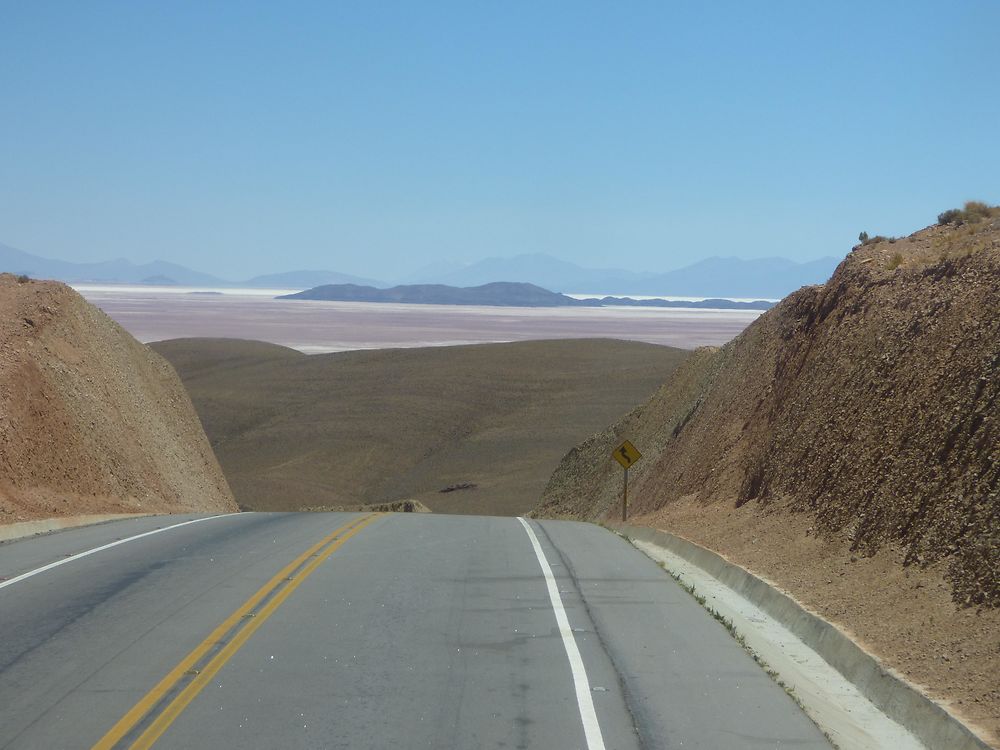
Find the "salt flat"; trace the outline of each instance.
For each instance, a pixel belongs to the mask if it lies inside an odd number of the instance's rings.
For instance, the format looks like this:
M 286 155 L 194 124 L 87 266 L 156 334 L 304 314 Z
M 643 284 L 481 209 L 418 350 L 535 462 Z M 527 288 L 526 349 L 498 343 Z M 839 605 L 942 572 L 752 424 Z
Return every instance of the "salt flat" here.
M 399 348 L 566 338 L 611 338 L 640 341 L 689 349 L 705 345 L 721 345 L 735 336 L 761 313 L 755 310 L 735 310 L 648 308 L 521 308 L 284 300 L 271 298 L 280 290 L 208 289 L 78 285 L 76 289 L 142 342 L 191 337 L 254 339 L 287 346 L 310 354 L 363 349 Z

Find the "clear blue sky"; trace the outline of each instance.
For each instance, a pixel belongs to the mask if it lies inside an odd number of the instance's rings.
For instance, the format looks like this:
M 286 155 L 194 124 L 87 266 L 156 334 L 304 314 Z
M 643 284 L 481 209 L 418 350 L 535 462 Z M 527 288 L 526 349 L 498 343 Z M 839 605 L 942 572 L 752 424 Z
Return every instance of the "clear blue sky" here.
M 846 253 L 860 231 L 902 235 L 931 223 L 938 212 L 973 197 L 1000 203 L 1000 1 L 882 2 L 544 3 L 19 2 L 0 0 L 0 241 L 33 253 L 72 260 L 164 258 L 233 278 L 290 268 L 324 268 L 385 278 L 434 261 L 541 251 L 585 265 L 664 271 L 710 255 L 807 259 Z

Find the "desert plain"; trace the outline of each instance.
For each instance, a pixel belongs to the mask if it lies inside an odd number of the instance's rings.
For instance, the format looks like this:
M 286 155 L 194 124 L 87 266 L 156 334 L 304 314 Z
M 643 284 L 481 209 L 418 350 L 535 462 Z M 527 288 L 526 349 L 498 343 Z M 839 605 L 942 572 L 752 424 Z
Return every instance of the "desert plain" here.
M 669 308 L 529 308 L 278 300 L 273 297 L 287 290 L 199 290 L 188 288 L 122 287 L 80 285 L 75 288 L 143 343 L 179 338 L 242 338 L 277 344 L 310 354 L 365 349 L 398 348 L 577 338 L 606 338 L 636 341 L 686 349 L 727 343 L 760 315 L 760 311 Z

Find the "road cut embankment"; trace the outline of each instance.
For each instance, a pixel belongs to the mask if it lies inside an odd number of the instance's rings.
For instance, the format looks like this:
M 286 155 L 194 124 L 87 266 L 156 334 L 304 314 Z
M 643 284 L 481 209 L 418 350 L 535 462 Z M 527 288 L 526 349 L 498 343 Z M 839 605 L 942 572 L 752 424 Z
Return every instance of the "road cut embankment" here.
M 697 350 L 675 370 L 651 399 L 568 452 L 549 482 L 534 516 L 598 521 L 620 517 L 623 472 L 611 453 L 627 439 L 644 455 L 629 471 L 629 522 L 679 534 L 766 578 L 836 626 L 993 745 L 1000 747 L 1000 536 L 1000 280 L 1000 208 L 971 203 L 962 211 L 945 213 L 940 222 L 906 237 L 868 239 L 853 248 L 826 284 L 795 291 L 722 348 Z
M 183 385 L 171 365 L 64 284 L 0 274 L 0 526 L 49 518 L 99 514 L 210 512 L 237 511 L 237 506 Z

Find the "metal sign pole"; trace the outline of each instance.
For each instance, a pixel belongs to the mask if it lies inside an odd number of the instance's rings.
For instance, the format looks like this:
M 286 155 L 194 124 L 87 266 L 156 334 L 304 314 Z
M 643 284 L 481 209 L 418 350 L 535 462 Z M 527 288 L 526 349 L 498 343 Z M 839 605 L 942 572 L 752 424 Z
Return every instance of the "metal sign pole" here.
M 631 465 L 640 459 L 642 455 L 630 441 L 626 440 L 612 453 L 612 457 L 623 467 L 624 473 L 624 482 L 621 513 L 623 523 L 627 521 L 628 490 L 628 471 Z
M 624 481 L 622 505 L 622 522 L 625 523 L 627 519 L 628 488 L 628 469 L 627 466 L 624 470 Z

